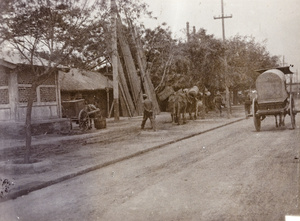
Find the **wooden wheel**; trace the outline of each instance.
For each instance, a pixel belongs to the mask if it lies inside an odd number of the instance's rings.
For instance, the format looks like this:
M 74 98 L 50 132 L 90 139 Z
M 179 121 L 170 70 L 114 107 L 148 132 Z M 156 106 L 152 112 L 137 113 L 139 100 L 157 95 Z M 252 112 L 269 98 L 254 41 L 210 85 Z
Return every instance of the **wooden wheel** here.
M 85 131 L 90 128 L 88 127 L 90 126 L 89 124 L 90 122 L 88 112 L 84 109 L 82 109 L 79 113 L 79 128 L 83 131 Z
M 253 99 L 252 108 L 253 118 L 254 124 L 256 131 L 260 131 L 261 125 L 261 121 L 260 117 L 257 113 L 258 109 L 258 104 L 256 100 L 257 99 Z
M 290 95 L 289 108 L 289 112 L 291 119 L 292 130 L 293 128 L 294 130 L 296 126 L 295 117 L 296 113 L 294 101 L 292 93 Z

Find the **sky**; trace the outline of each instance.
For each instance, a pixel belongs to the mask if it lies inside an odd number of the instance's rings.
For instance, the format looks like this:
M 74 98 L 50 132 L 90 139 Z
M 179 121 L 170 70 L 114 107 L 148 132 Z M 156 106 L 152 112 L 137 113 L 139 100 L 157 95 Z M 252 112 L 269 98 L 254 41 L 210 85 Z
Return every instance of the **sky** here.
M 285 62 L 285 65 L 294 65 L 291 71 L 300 72 L 300 0 L 223 0 L 224 14 L 228 16 L 232 15 L 232 18 L 225 19 L 225 38 L 230 38 L 236 35 L 247 36 L 253 36 L 257 42 L 262 43 L 266 39 L 266 46 L 271 55 L 276 55 L 281 57 L 281 63 Z M 143 21 L 146 27 L 153 28 L 165 21 L 170 28 L 174 38 L 185 39 L 186 22 L 189 22 L 190 33 L 194 25 L 197 31 L 201 28 L 207 29 L 207 34 L 212 34 L 217 38 L 222 39 L 222 23 L 221 19 L 214 19 L 214 16 L 218 17 L 222 15 L 221 6 L 221 0 L 144 0 L 149 6 L 149 10 L 153 12 L 153 16 L 157 16 L 158 20 L 144 19 Z

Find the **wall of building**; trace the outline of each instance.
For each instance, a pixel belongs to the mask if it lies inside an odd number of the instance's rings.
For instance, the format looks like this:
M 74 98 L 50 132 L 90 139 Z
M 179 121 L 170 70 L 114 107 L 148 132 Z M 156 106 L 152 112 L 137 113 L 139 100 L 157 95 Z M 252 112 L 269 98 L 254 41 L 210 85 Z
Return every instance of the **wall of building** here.
M 14 109 L 14 105 L 10 105 L 12 104 L 14 95 L 12 94 L 13 92 L 10 87 L 12 83 L 11 82 L 10 74 L 9 73 L 9 69 L 6 68 L 2 66 L 0 66 L 0 121 L 8 121 L 12 120 L 12 117 Z
M 26 117 L 26 113 L 28 97 L 30 91 L 31 85 L 34 79 L 34 75 L 30 71 L 29 69 L 18 72 L 6 68 L 1 66 L 0 69 L 0 121 L 24 121 Z M 36 89 L 36 98 L 35 96 L 32 112 L 32 119 L 53 119 L 61 117 L 60 104 L 60 96 L 58 83 L 57 74 L 53 75 L 41 85 Z

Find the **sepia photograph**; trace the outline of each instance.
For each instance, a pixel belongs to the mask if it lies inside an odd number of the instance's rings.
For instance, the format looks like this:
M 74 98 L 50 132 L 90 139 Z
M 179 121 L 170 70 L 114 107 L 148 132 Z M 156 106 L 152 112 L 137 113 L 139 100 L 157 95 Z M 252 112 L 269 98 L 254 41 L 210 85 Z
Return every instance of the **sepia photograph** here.
M 0 221 L 183 221 L 300 221 L 300 22 L 300 0 L 68 0 L 0 0 Z

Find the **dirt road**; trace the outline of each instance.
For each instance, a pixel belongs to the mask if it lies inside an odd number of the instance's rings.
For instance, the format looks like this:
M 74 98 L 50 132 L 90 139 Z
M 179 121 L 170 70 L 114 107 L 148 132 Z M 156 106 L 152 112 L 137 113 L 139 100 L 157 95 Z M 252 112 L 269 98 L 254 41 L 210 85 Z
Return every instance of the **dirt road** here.
M 97 220 L 284 220 L 285 215 L 300 215 L 299 189 L 299 152 L 300 131 L 287 129 L 289 125 L 284 129 L 274 129 L 274 118 L 268 118 L 263 123 L 262 132 L 255 132 L 253 125 L 252 118 L 179 142 L 129 160 L 124 161 L 29 194 L 17 199 L 1 203 L 0 210 L 2 220 Z

